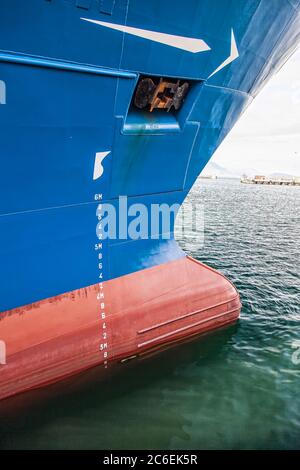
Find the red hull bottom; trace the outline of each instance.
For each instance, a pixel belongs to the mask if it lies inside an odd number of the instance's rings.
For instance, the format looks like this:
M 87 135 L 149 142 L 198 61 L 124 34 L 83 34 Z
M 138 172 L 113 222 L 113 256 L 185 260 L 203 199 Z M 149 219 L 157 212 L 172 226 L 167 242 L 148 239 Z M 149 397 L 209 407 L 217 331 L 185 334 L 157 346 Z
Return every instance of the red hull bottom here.
M 191 258 L 187 257 L 99 284 L 84 288 L 5 312 L 0 313 L 0 323 L 1 339 L 5 342 L 7 350 L 6 365 L 0 365 L 0 399 L 55 382 L 93 366 L 101 364 L 106 368 L 118 361 L 122 362 L 151 350 L 198 335 L 234 322 L 239 316 L 241 306 L 237 291 L 227 279 L 219 273 Z

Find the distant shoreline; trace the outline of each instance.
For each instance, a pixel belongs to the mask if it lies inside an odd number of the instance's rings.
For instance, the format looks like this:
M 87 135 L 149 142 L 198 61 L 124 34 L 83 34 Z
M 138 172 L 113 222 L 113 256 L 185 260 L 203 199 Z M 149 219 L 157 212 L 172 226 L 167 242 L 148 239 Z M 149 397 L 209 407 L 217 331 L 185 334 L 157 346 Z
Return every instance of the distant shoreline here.
M 205 176 L 200 175 L 199 177 L 200 179 L 211 180 L 228 179 L 240 180 L 241 178 L 242 177 L 236 176 L 213 176 L 215 177 L 209 176 Z

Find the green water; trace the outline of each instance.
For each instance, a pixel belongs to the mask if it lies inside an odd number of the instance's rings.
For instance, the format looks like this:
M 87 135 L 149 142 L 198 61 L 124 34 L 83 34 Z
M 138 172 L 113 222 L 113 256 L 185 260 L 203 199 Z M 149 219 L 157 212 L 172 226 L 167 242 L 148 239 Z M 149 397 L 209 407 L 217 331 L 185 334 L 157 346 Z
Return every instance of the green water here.
M 201 248 L 188 230 L 179 242 L 189 254 L 220 270 L 234 282 L 240 293 L 243 304 L 241 318 L 237 325 L 201 338 L 138 363 L 125 366 L 120 373 L 110 377 L 105 381 L 99 378 L 98 368 L 64 384 L 1 402 L 0 447 L 4 449 L 24 448 L 35 449 L 162 449 L 300 449 L 300 362 L 294 342 L 300 339 L 300 286 L 299 282 L 300 188 L 288 187 L 243 185 L 236 181 L 199 181 L 190 196 L 190 201 L 202 201 L 205 207 L 205 245 Z

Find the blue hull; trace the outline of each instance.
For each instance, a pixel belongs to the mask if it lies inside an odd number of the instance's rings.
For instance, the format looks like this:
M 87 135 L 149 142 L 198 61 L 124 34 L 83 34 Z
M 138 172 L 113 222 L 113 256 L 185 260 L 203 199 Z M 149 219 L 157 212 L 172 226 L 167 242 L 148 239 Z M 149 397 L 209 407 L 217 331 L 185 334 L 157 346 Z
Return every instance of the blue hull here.
M 95 259 L 96 227 L 96 210 L 100 200 L 118 205 L 118 195 L 127 195 L 130 202 L 142 203 L 149 207 L 153 203 L 182 203 L 199 174 L 240 116 L 266 82 L 294 51 L 299 41 L 300 1 L 296 0 L 163 0 L 108 0 L 104 1 L 88 0 L 2 0 L 0 8 L 0 160 L 0 311 L 5 311 L 95 284 L 99 281 L 99 267 Z M 110 240 L 103 244 L 103 282 L 186 256 L 172 238 L 167 241 L 161 235 L 155 240 Z M 154 112 L 151 116 L 136 112 L 129 106 L 140 75 L 187 79 L 193 85 L 178 114 Z M 196 52 L 166 43 L 166 35 L 159 41 L 120 30 L 123 25 L 141 30 L 201 40 L 207 49 Z M 95 156 L 101 152 L 110 152 L 104 159 L 101 178 L 93 179 Z M 118 25 L 119 30 L 93 21 Z

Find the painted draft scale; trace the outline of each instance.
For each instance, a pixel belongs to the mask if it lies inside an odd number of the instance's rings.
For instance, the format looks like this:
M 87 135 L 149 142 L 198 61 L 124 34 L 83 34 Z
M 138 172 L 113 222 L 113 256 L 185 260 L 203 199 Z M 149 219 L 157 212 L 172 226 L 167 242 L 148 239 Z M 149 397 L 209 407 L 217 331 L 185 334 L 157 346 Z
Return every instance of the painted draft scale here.
M 102 366 L 104 371 L 113 365 L 236 321 L 240 311 L 239 295 L 233 285 L 219 273 L 187 256 L 176 243 L 171 225 L 168 238 L 161 228 L 154 238 L 125 238 L 120 226 L 116 238 L 101 240 L 97 231 L 99 204 L 110 203 L 118 210 L 125 195 L 129 204 L 182 204 L 197 177 L 237 120 L 267 81 L 294 51 L 299 41 L 300 0 L 29 0 L 2 0 L 0 7 L 0 380 L 0 399 L 54 382 L 93 366 Z

